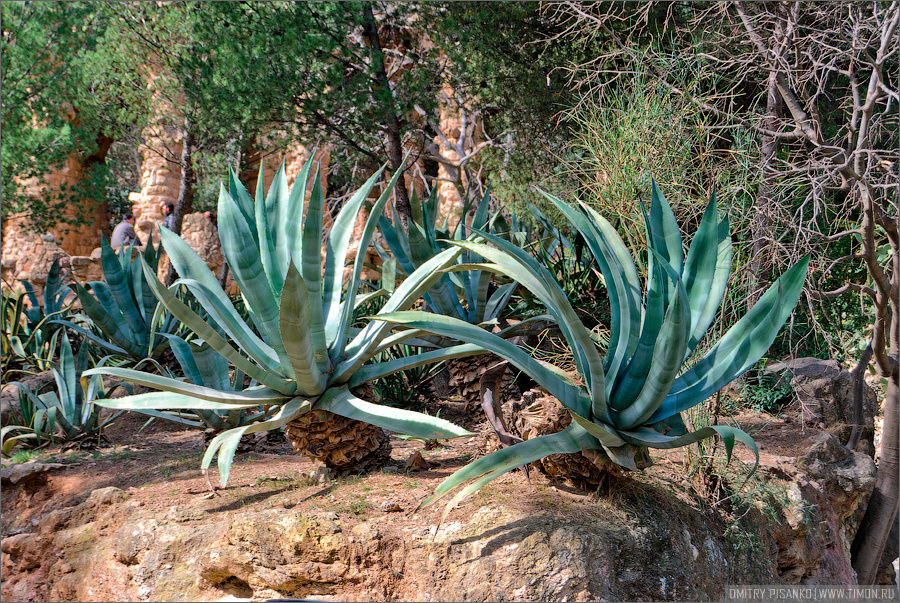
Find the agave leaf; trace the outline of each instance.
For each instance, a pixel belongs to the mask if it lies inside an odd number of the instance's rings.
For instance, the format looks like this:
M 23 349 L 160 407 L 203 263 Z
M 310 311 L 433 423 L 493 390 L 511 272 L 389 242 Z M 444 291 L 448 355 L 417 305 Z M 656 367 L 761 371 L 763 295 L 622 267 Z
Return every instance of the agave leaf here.
M 229 175 L 228 190 L 230 195 L 235 202 L 246 223 L 251 224 L 255 223 L 255 202 L 237 176 L 233 169 L 229 168 Z M 254 238 L 257 238 L 256 228 L 252 229 Z M 258 245 L 258 240 L 255 244 Z
M 786 271 L 763 295 L 757 302 L 720 340 L 709 352 L 688 371 L 676 379 L 668 396 L 649 421 L 654 422 L 668 418 L 701 402 L 736 378 L 759 360 L 772 343 L 781 327 L 790 315 L 799 298 L 805 278 L 809 261 L 806 257 Z
M 493 320 L 497 318 L 502 309 L 507 305 L 518 284 L 517 282 L 512 282 L 501 286 L 493 293 L 484 306 L 485 310 L 480 322 Z
M 277 300 L 283 285 L 284 273 L 282 272 L 278 256 L 276 252 L 277 247 L 284 243 L 277 240 L 278 226 L 278 208 L 280 199 L 287 199 L 289 192 L 283 162 L 277 171 L 264 202 L 259 200 L 261 188 L 264 184 L 262 173 L 262 162 L 260 162 L 260 173 L 257 180 L 257 201 L 254 208 L 255 223 L 259 244 L 259 258 L 264 269 L 274 295 Z
M 446 420 L 412 411 L 370 403 L 355 396 L 346 388 L 329 388 L 317 401 L 315 408 L 335 413 L 344 417 L 365 422 L 393 432 L 429 439 L 471 436 L 472 433 Z
M 121 351 L 127 354 L 133 353 L 135 346 L 131 343 L 134 339 L 122 330 L 122 319 L 114 313 L 108 312 L 100 300 L 100 296 L 95 297 L 79 284 L 75 282 L 75 290 L 83 310 L 103 331 L 109 337 L 113 340 L 115 346 L 110 346 L 103 340 L 98 338 L 91 333 L 91 339 L 113 351 Z M 67 321 L 53 321 L 68 326 L 75 325 Z M 85 334 L 89 333 L 86 329 L 78 328 L 79 332 Z M 97 287 L 94 292 L 103 291 L 102 287 Z
M 129 409 L 155 418 L 159 418 L 196 428 L 202 428 L 206 427 L 206 423 L 201 420 L 192 419 L 187 415 L 183 416 L 175 413 L 157 410 L 143 409 Z M 219 416 L 211 411 L 205 411 L 198 409 L 191 409 L 198 413 L 191 416 L 196 416 L 200 413 L 207 412 L 214 416 Z
M 277 297 L 266 275 L 253 232 L 256 226 L 245 221 L 236 203 L 223 187 L 220 191 L 218 210 L 221 227 L 219 231 L 223 250 L 232 273 L 240 288 L 242 294 L 248 303 L 248 308 L 257 325 L 281 360 L 284 352 L 280 339 L 280 332 L 278 326 L 278 308 Z
M 631 443 L 651 448 L 664 449 L 676 448 L 691 444 L 716 435 L 721 437 L 726 449 L 727 458 L 730 462 L 735 441 L 739 441 L 751 449 L 755 456 L 754 471 L 759 461 L 759 451 L 753 439 L 745 432 L 737 428 L 721 425 L 715 425 L 706 427 L 678 436 L 670 436 L 662 434 L 655 430 L 647 427 L 643 427 L 630 431 L 621 432 L 623 437 Z
M 64 320 L 53 320 L 46 324 L 59 324 L 74 330 L 98 345 L 115 354 L 122 355 L 130 355 L 129 351 L 115 344 L 97 336 L 90 331 L 70 321 Z M 15 352 L 21 355 L 25 355 L 24 349 L 20 352 Z M 15 346 L 15 343 L 11 341 L 11 345 Z M 80 286 L 76 284 L 76 287 Z M 104 332 L 109 333 L 109 331 Z
M 648 365 L 647 374 L 636 396 L 627 403 L 614 417 L 620 427 L 629 428 L 642 424 L 659 408 L 668 393 L 680 369 L 690 330 L 690 316 L 686 291 L 680 277 L 670 265 L 659 256 L 655 256 L 655 263 L 661 264 L 675 284 L 675 293 L 658 334 L 658 343 L 653 349 L 651 361 Z
M 668 281 L 670 277 L 663 266 L 666 262 L 660 259 L 649 263 L 652 272 L 649 276 L 647 299 L 638 344 L 627 365 L 615 377 L 615 383 L 610 396 L 610 404 L 614 410 L 623 410 L 634 401 L 646 381 L 649 369 L 657 343 L 661 343 L 660 330 L 666 317 L 666 297 L 664 292 L 669 286 Z M 651 248 L 650 255 L 655 253 Z
M 289 266 L 281 298 L 281 306 L 279 310 L 281 334 L 287 355 L 291 363 L 299 394 L 303 396 L 312 397 L 319 395 L 326 388 L 326 377 L 319 368 L 320 362 L 316 355 L 320 352 L 315 342 L 316 336 L 324 341 L 324 332 L 313 332 L 310 328 L 310 296 L 306 288 L 305 281 L 292 262 Z
M 257 336 L 254 332 L 243 320 L 229 301 L 223 302 L 218 294 L 221 289 L 216 284 L 216 289 L 211 290 L 202 283 L 191 279 L 182 278 L 176 281 L 173 285 L 184 284 L 195 297 L 207 313 L 215 320 L 215 324 L 231 337 L 251 358 L 261 365 L 273 371 L 281 371 L 281 366 L 278 357 L 274 350 Z
M 76 395 L 76 375 L 73 351 L 68 337 L 64 335 L 62 338 L 62 344 L 60 347 L 60 358 L 59 371 L 53 369 L 54 374 L 58 376 L 57 381 L 59 392 L 64 403 L 74 402 Z
M 624 378 L 611 397 L 614 408 L 621 409 L 614 416 L 617 425 L 626 429 L 643 423 L 662 403 L 680 369 L 691 326 L 690 311 L 686 292 L 680 276 L 666 260 L 653 251 L 653 270 L 663 271 L 665 276 L 674 283 L 674 296 L 670 302 L 661 326 L 652 334 L 655 340 L 645 345 L 639 346 Z M 659 299 L 665 286 L 660 279 L 656 291 Z M 649 311 L 645 316 L 645 323 L 652 317 Z
M 212 384 L 205 383 L 204 374 L 199 368 L 196 363 L 191 345 L 180 337 L 170 334 L 165 334 L 170 344 L 170 348 L 175 356 L 187 380 L 197 385 L 213 388 Z
M 671 208 L 655 180 L 651 180 L 651 204 L 648 224 L 652 240 L 648 242 L 675 270 L 679 275 L 682 271 L 684 258 L 683 247 L 680 230 Z
M 597 448 L 597 441 L 574 422 L 561 432 L 530 439 L 499 450 L 478 459 L 460 469 L 441 482 L 433 495 L 424 501 L 420 507 L 432 504 L 459 486 L 472 479 L 476 481 L 462 489 L 446 506 L 441 522 L 445 520 L 449 512 L 454 506 L 489 482 L 514 469 L 552 454 L 574 453 L 586 448 Z
M 150 410 L 230 410 L 244 408 L 252 408 L 258 406 L 261 402 L 251 401 L 230 403 L 198 398 L 193 396 L 169 391 L 158 391 L 117 398 L 99 399 L 93 402 L 99 406 L 112 409 L 141 411 Z
M 268 420 L 232 429 L 220 434 L 213 439 L 208 447 L 201 464 L 204 474 L 214 458 L 218 453 L 218 466 L 220 477 L 220 483 L 224 486 L 227 482 L 236 449 L 241 437 L 247 434 L 276 429 L 286 424 L 295 418 L 309 411 L 311 407 L 311 401 L 299 397 L 295 397 L 285 404 Z
M 46 280 L 43 293 L 44 303 L 43 307 L 45 313 L 54 312 L 57 308 L 57 299 L 54 297 L 57 292 L 61 281 L 60 276 L 60 270 L 58 256 L 51 264 Z M 36 302 L 35 298 L 32 303 Z M 32 298 L 34 297 L 32 293 Z
M 560 328 L 573 349 L 580 373 L 587 382 L 596 417 L 608 419 L 602 360 L 587 330 L 578 318 L 559 286 L 550 274 L 532 258 L 523 251 L 506 241 L 486 232 L 474 230 L 501 249 L 496 249 L 484 244 L 470 241 L 455 241 L 451 244 L 470 250 L 502 267 L 503 273 L 517 281 L 539 298 L 556 319 Z M 587 414 L 586 409 L 572 408 L 583 414 Z
M 686 258 L 683 276 L 686 290 L 690 301 L 692 327 L 686 354 L 686 358 L 692 353 L 712 322 L 724 296 L 730 273 L 732 254 L 732 243 L 729 231 L 727 215 L 719 222 L 716 204 L 716 195 L 714 190 L 697 231 L 693 238 Z
M 341 305 L 341 314 L 334 340 L 329 340 L 328 344 L 333 360 L 337 360 L 342 355 L 348 330 L 353 320 L 353 310 L 358 289 L 361 272 L 365 262 L 365 255 L 381 214 L 386 203 L 404 169 L 402 164 L 392 178 L 371 210 L 360 237 L 351 275 L 347 283 L 347 291 L 345 303 Z M 341 214 L 350 209 L 346 206 L 342 209 Z M 329 323 L 333 322 L 329 316 Z M 341 272 L 344 266 L 340 266 Z
M 524 371 L 566 406 L 583 415 L 589 413 L 589 402 L 579 389 L 563 380 L 556 372 L 552 371 L 515 345 L 498 336 L 457 318 L 412 311 L 404 311 L 376 315 L 373 319 L 397 323 L 476 345 L 508 360 L 519 369 Z
M 82 375 L 82 380 L 92 375 L 103 374 L 123 379 L 136 384 L 203 400 L 219 402 L 227 404 L 281 404 L 291 397 L 269 388 L 256 388 L 239 391 L 226 391 L 214 389 L 168 377 L 157 375 L 136 370 L 117 367 L 100 367 L 85 371 Z
M 610 298 L 611 318 L 611 330 L 608 354 L 604 363 L 607 374 L 612 377 L 605 385 L 608 396 L 614 384 L 614 377 L 622 366 L 631 356 L 638 343 L 641 307 L 641 290 L 637 272 L 630 254 L 615 229 L 601 216 L 586 205 L 582 205 L 583 214 L 552 195 L 542 193 L 565 215 L 581 234 L 598 264 L 604 277 Z
M 192 357 L 201 374 L 205 376 L 203 385 L 211 388 L 226 391 L 243 389 L 243 374 L 238 371 L 239 375 L 235 375 L 241 380 L 236 381 L 237 387 L 232 385 L 229 373 L 229 362 L 206 343 L 199 345 L 191 344 Z
M 617 447 L 626 443 L 618 434 L 616 430 L 609 426 L 604 424 L 592 421 L 569 409 L 569 412 L 575 422 L 605 446 L 610 447 Z
M 301 263 L 302 238 L 300 234 L 304 211 L 308 178 L 315 160 L 317 150 L 314 149 L 297 176 L 285 202 L 281 203 L 278 208 L 278 217 L 276 225 L 278 244 L 275 249 L 280 273 L 286 275 L 288 266 L 292 259 L 297 266 Z
M 207 343 L 239 369 L 257 381 L 279 391 L 289 392 L 293 390 L 293 384 L 277 374 L 259 367 L 248 360 L 230 345 L 217 331 L 192 310 L 179 300 L 164 286 L 159 281 L 154 273 L 150 272 L 150 267 L 142 263 L 148 284 L 161 303 L 188 328 Z
M 322 211 L 324 204 L 324 195 L 318 170 L 315 175 L 305 222 L 302 233 L 302 263 L 298 265 L 303 282 L 303 292 L 306 294 L 303 329 L 308 330 L 308 340 L 314 353 L 313 359 L 319 372 L 324 372 L 330 368 L 328 356 L 323 311 L 321 254 L 322 232 Z M 281 309 L 282 331 L 284 324 L 284 308 Z M 295 295 L 301 290 L 295 286 Z
M 439 270 L 453 263 L 460 253 L 460 249 L 450 248 L 438 254 L 426 262 L 407 277 L 385 304 L 379 314 L 409 308 L 441 275 Z M 388 323 L 373 321 L 360 331 L 345 348 L 345 360 L 335 368 L 332 382 L 340 384 L 346 382 L 358 368 L 369 359 L 379 346 L 385 332 L 390 329 Z
M 137 303 L 137 308 L 145 325 L 151 322 L 155 310 L 158 304 L 158 300 L 153 296 L 151 291 L 143 284 L 143 272 L 139 262 L 134 262 L 130 266 L 128 275 L 131 281 L 131 285 L 134 296 Z
M 463 344 L 394 359 L 389 361 L 373 364 L 365 365 L 356 372 L 348 383 L 348 387 L 353 388 L 363 383 L 384 377 L 394 373 L 441 361 L 487 353 L 483 348 L 473 344 Z
M 130 264 L 128 265 L 129 271 L 123 270 L 120 264 L 120 260 L 104 237 L 101 234 L 101 263 L 105 279 L 117 307 L 124 317 L 131 335 L 137 342 L 144 343 L 147 331 L 146 324 L 141 315 L 127 275 L 130 275 Z
M 246 325 L 204 260 L 179 236 L 163 227 L 160 229 L 161 241 L 174 267 L 182 278 L 179 282 L 185 284 L 205 309 L 217 322 L 241 347 L 249 355 L 262 365 L 274 370 L 279 367 L 278 358 L 271 346 L 265 343 Z

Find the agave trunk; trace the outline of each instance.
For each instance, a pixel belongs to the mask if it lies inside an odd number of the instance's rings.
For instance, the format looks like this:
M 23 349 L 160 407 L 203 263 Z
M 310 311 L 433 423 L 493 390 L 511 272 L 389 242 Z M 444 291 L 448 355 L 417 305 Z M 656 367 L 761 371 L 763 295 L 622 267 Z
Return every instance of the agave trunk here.
M 289 422 L 284 429 L 289 440 L 295 451 L 311 459 L 322 462 L 330 469 L 338 473 L 363 473 L 379 469 L 390 459 L 391 445 L 389 436 L 383 429 L 368 423 L 351 419 L 323 410 L 314 410 Z M 356 391 L 357 394 L 364 395 L 371 391 Z M 359 389 L 371 390 L 371 386 Z
M 494 354 L 488 354 L 454 359 L 448 362 L 447 367 L 449 375 L 449 385 L 454 388 L 464 403 L 466 412 L 470 416 L 481 417 L 481 380 L 487 370 L 503 360 Z M 518 392 L 515 386 L 515 371 L 508 370 L 504 373 L 500 387 L 500 399 L 504 400 L 518 396 Z
M 314 460 L 321 461 L 329 468 L 340 473 L 363 473 L 381 468 L 390 458 L 391 447 L 390 440 L 386 432 L 380 428 L 367 423 L 350 419 L 322 410 L 314 410 L 288 423 L 285 427 L 285 432 L 295 451 Z
M 532 388 L 517 399 L 507 400 L 503 405 L 504 416 L 511 434 L 525 440 L 563 431 L 572 421 L 571 415 L 559 401 L 541 388 Z M 622 468 L 610 459 L 601 448 L 568 454 L 553 454 L 536 461 L 530 465 L 555 481 L 563 482 L 574 486 L 595 488 L 606 482 L 609 477 L 615 477 L 622 474 Z M 481 454 L 488 454 L 501 448 L 498 438 L 492 429 L 486 429 L 481 432 L 482 445 L 478 447 Z

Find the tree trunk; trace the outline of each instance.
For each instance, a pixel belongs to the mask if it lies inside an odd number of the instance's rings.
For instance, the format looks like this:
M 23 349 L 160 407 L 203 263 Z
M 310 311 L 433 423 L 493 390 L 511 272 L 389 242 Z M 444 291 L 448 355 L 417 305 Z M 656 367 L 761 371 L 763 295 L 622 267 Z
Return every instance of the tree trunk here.
M 879 564 L 889 536 L 891 528 L 898 511 L 898 474 L 900 467 L 898 460 L 898 431 L 900 431 L 900 416 L 898 416 L 898 401 L 900 393 L 896 376 L 889 378 L 884 406 L 884 424 L 876 485 L 851 549 L 852 562 L 860 584 L 873 584 L 877 575 Z
M 181 174 L 179 193 L 173 213 L 173 233 L 180 235 L 181 233 L 184 216 L 192 211 L 193 207 L 194 187 L 196 176 L 193 168 L 192 149 L 194 142 L 194 135 L 186 119 L 183 131 L 181 161 L 180 160 Z M 170 286 L 176 280 L 177 276 L 174 266 L 170 263 L 166 279 L 166 286 Z
M 387 137 L 387 147 L 391 168 L 396 171 L 400 168 L 403 160 L 402 135 L 400 122 L 394 107 L 394 98 L 386 72 L 384 64 L 384 58 L 376 21 L 372 9 L 371 4 L 367 2 L 364 6 L 365 26 L 365 34 L 371 46 L 375 78 L 376 98 L 380 97 L 384 106 Z M 411 206 L 404 179 L 401 176 L 395 189 L 395 205 L 401 220 L 402 227 L 408 232 L 412 216 Z
M 748 306 L 754 304 L 771 280 L 772 274 L 772 264 L 771 260 L 772 248 L 770 243 L 773 237 L 771 214 L 771 208 L 774 202 L 776 172 L 771 166 L 779 148 L 779 139 L 773 135 L 763 133 L 761 137 L 760 158 L 760 183 L 752 219 L 750 223 L 751 239 L 751 258 L 748 270 L 753 282 L 748 298 Z M 780 118 L 782 114 L 782 100 L 777 88 L 777 72 L 771 71 L 768 78 L 767 91 L 766 114 L 762 124 L 766 131 L 777 131 Z

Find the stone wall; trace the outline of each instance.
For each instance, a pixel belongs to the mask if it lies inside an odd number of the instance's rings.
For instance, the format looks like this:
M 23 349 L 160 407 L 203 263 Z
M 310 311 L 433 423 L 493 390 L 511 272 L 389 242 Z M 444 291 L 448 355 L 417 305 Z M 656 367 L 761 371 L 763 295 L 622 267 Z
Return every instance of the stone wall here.
M 75 278 L 82 282 L 103 279 L 98 252 L 91 255 L 70 255 L 59 245 L 53 236 L 46 233 L 41 235 L 27 230 L 13 230 L 4 239 L 4 250 L 7 245 L 16 249 L 16 254 L 4 252 L 2 260 L 2 279 L 4 289 L 23 290 L 19 279 L 26 280 L 31 283 L 40 297 L 51 265 L 54 259 L 58 258 L 62 270 L 71 270 Z
M 86 207 L 76 201 L 64 204 L 60 223 L 49 232 L 40 233 L 29 227 L 27 216 L 23 214 L 13 215 L 2 222 L 2 269 L 3 289 L 18 287 L 17 279 L 25 279 L 39 286 L 46 280 L 46 273 L 55 256 L 73 259 L 60 262 L 65 266 L 74 265 L 79 272 L 90 278 L 96 273 L 89 268 L 89 257 L 99 244 L 101 233 L 108 231 L 107 209 L 104 203 Z M 25 183 L 25 194 L 34 197 L 50 198 L 56 195 L 73 194 L 85 174 L 85 164 L 82 158 L 73 154 L 62 167 L 49 173 L 42 182 Z
M 135 229 L 139 237 L 146 242 L 150 236 L 158 243 L 158 223 L 164 219 L 160 207 L 167 202 L 174 203 L 177 199 L 180 187 L 181 170 L 179 164 L 182 147 L 180 132 L 172 132 L 158 126 L 144 130 L 145 142 L 140 149 L 141 157 L 140 191 L 131 193 L 128 198 L 132 203 L 132 212 L 135 217 Z

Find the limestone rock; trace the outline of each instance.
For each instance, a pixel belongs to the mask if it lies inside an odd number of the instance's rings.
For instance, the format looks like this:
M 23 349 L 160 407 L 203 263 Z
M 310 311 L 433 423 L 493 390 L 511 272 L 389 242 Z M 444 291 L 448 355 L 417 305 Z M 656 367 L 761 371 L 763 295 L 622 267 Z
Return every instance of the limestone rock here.
M 14 485 L 30 481 L 38 477 L 44 477 L 43 474 L 54 470 L 64 468 L 65 465 L 57 463 L 43 463 L 29 462 L 27 463 L 17 463 L 0 470 L 0 483 L 7 485 Z
M 361 522 L 329 512 L 293 512 L 282 508 L 223 515 L 200 512 L 186 521 L 129 503 L 124 492 L 106 488 L 94 491 L 84 503 L 55 510 L 42 519 L 34 532 L 15 535 L 3 540 L 4 595 L 10 599 L 87 600 L 221 600 L 226 596 L 257 599 L 334 597 L 345 600 L 607 600 L 716 599 L 722 596 L 723 585 L 737 581 L 772 582 L 772 573 L 755 574 L 721 535 L 721 527 L 707 523 L 696 510 L 674 500 L 665 503 L 652 496 L 634 516 L 603 512 L 575 517 L 549 508 L 524 510 L 493 504 L 438 530 L 410 526 L 398 530 L 380 514 Z
M 767 367 L 765 372 L 788 380 L 800 404 L 799 415 L 806 426 L 823 429 L 836 436 L 843 444 L 848 441 L 854 422 L 852 377 L 837 361 L 812 358 L 798 358 L 793 360 L 773 364 Z M 863 387 L 863 416 L 866 423 L 863 425 L 858 450 L 874 457 L 874 410 L 876 403 L 875 391 L 864 382 Z
M 874 461 L 866 454 L 851 451 L 842 445 L 834 435 L 822 432 L 814 440 L 811 448 L 797 459 L 794 467 L 782 468 L 787 474 L 787 496 L 790 502 L 781 510 L 782 520 L 775 534 L 778 550 L 778 569 L 783 579 L 792 584 L 854 584 L 856 578 L 850 562 L 849 550 L 875 483 L 876 471 Z

